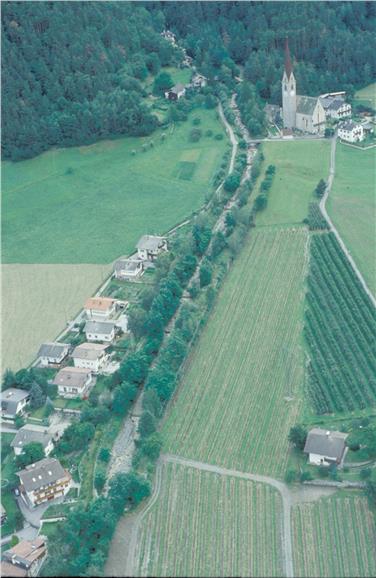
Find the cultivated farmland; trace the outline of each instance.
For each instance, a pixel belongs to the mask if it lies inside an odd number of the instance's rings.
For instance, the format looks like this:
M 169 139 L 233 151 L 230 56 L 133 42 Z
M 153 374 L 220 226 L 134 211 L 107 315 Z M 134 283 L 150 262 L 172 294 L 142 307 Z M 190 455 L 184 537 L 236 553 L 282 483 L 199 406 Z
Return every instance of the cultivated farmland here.
M 295 421 L 302 395 L 303 372 L 303 353 L 301 340 L 308 231 L 302 228 L 277 230 L 269 228 L 253 230 L 247 243 L 224 284 L 211 317 L 200 339 L 200 347 L 195 349 L 185 376 L 162 431 L 165 441 L 165 451 L 205 462 L 254 473 L 282 476 L 286 465 L 288 446 L 287 437 L 289 428 Z
M 293 546 L 295 576 L 307 577 L 314 576 L 321 577 L 331 577 L 335 576 L 348 577 L 362 576 L 369 577 L 376 575 L 376 527 L 373 513 L 369 510 L 366 497 L 357 496 L 343 496 L 322 500 L 316 503 L 302 504 L 294 508 L 292 520 L 294 541 Z
M 315 410 L 319 413 L 359 409 L 376 404 L 376 357 L 374 345 L 374 337 L 376 333 L 376 316 L 374 307 L 348 262 L 333 233 L 321 235 L 313 235 L 311 242 L 311 253 L 308 285 L 305 333 L 309 350 L 309 371 L 308 388 Z
M 264 142 L 263 147 L 266 165 L 275 165 L 277 170 L 268 197 L 268 209 L 258 215 L 257 222 L 259 226 L 264 225 L 293 223 L 301 223 L 303 219 L 307 217 L 309 201 L 313 200 L 313 191 L 321 178 L 326 179 L 329 171 L 329 141 L 302 141 L 300 142 Z
M 109 263 L 120 255 L 133 251 L 135 243 L 142 234 L 162 233 L 172 227 L 202 205 L 206 194 L 210 191 L 211 179 L 218 168 L 227 145 L 227 139 L 217 140 L 213 135 L 225 133 L 215 110 L 196 109 L 187 121 L 169 127 L 163 138 L 161 130 L 147 138 L 126 138 L 99 142 L 94 145 L 49 151 L 33 159 L 15 163 L 3 162 L 3 261 L 21 263 Z M 193 116 L 201 119 L 202 138 L 194 143 L 189 140 Z M 212 130 L 212 136 L 205 136 L 207 130 Z
M 158 499 L 141 520 L 134 560 L 132 576 L 280 576 L 283 571 L 281 541 L 281 500 L 276 490 L 267 485 L 196 470 L 192 468 L 175 464 L 165 464 L 163 470 Z M 127 548 L 123 526 L 128 523 L 125 517 L 118 526 L 106 570 L 106 575 L 121 576 L 131 569 L 124 566 L 124 557 Z
M 67 322 L 81 309 L 86 298 L 91 295 L 102 282 L 109 272 L 109 268 L 101 265 L 2 265 L 2 363 L 3 369 L 7 368 L 18 369 L 31 362 L 35 356 L 42 342 L 54 339 L 64 328 Z
M 376 208 L 375 187 L 376 183 L 375 176 L 376 149 L 360 150 L 344 145 L 338 144 L 336 152 L 336 174 L 327 203 L 327 209 L 330 216 L 368 284 L 371 290 L 376 295 L 376 255 L 374 219 Z

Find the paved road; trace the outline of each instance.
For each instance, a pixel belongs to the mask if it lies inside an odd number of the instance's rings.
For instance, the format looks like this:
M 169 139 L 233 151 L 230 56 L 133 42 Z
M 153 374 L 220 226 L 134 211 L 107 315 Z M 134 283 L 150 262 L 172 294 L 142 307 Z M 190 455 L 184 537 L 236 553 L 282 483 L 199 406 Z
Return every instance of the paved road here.
M 33 540 L 37 537 L 38 533 L 38 529 L 33 527 L 33 526 L 28 525 L 23 528 L 23 529 L 18 531 L 13 534 L 1 538 L 0 543 L 1 546 L 10 542 L 13 535 L 15 535 L 21 540 Z
M 342 249 L 346 256 L 365 291 L 371 300 L 374 306 L 376 307 L 376 300 L 369 288 L 362 274 L 359 270 L 355 262 L 336 228 L 328 214 L 326 208 L 326 202 L 332 186 L 335 175 L 335 158 L 337 137 L 336 135 L 332 138 L 331 145 L 330 171 L 325 192 L 320 202 L 320 208 L 330 227 L 330 229 L 335 235 Z
M 159 469 L 162 463 L 176 463 L 203 471 L 212 472 L 221 475 L 230 476 L 257 482 L 265 483 L 274 487 L 281 494 L 283 505 L 283 539 L 284 563 L 285 577 L 290 578 L 294 577 L 293 566 L 291 531 L 291 515 L 292 497 L 289 488 L 283 483 L 273 478 L 265 476 L 242 472 L 196 461 L 168 454 L 161 455 Z M 140 522 L 152 505 L 150 501 L 147 507 L 140 518 Z M 153 503 L 158 498 L 153 494 Z

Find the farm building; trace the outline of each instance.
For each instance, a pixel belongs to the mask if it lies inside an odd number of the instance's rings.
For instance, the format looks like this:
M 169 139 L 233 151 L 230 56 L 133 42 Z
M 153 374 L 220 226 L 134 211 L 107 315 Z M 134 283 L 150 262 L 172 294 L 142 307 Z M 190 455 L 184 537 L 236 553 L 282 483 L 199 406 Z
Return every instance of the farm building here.
M 1 417 L 6 420 L 14 420 L 17 415 L 23 415 L 25 407 L 29 400 L 30 396 L 30 392 L 22 389 L 14 388 L 8 388 L 0 393 L 1 405 Z
M 54 458 L 45 458 L 28 466 L 23 470 L 17 472 L 20 482 L 19 490 L 22 498 L 28 506 L 34 507 L 40 504 L 66 495 L 71 487 L 71 476 L 68 471 L 64 469 L 58 460 Z
M 102 297 L 94 297 L 88 299 L 85 304 L 85 311 L 86 315 L 89 319 L 106 320 L 110 318 L 114 314 L 116 307 L 116 301 L 110 298 Z
M 108 345 L 104 344 L 92 343 L 83 343 L 75 348 L 72 354 L 72 359 L 73 357 L 75 367 L 88 369 L 94 372 L 94 373 L 98 373 L 99 369 L 104 365 L 108 358 L 106 351 Z
M 328 466 L 332 464 L 342 465 L 346 449 L 345 441 L 348 435 L 344 433 L 336 431 L 330 431 L 318 428 L 313 428 L 308 434 L 304 449 L 304 453 L 309 454 L 309 463 L 315 465 L 321 465 Z
M 343 140 L 351 143 L 358 142 L 364 140 L 364 129 L 362 124 L 353 122 L 354 121 L 350 120 L 345 122 L 341 123 L 338 128 L 338 134 L 339 138 Z
M 46 457 L 50 454 L 54 447 L 52 440 L 53 436 L 43 429 L 39 430 L 29 427 L 26 425 L 19 429 L 16 435 L 10 444 L 14 451 L 15 455 L 19 455 L 22 453 L 25 446 L 26 445 L 33 442 L 40 443 L 43 447 L 44 452 Z
M 140 239 L 137 244 L 137 249 L 139 258 L 144 261 L 147 260 L 153 261 L 162 251 L 167 251 L 167 240 L 162 237 L 147 235 L 143 235 Z
M 50 364 L 60 364 L 63 360 L 69 353 L 70 345 L 68 344 L 53 342 L 42 344 L 39 350 L 37 355 L 39 363 L 44 366 L 48 366 Z
M 165 98 L 169 100 L 174 100 L 174 101 L 178 100 L 185 95 L 186 89 L 185 85 L 184 85 L 180 83 L 172 87 L 172 88 L 165 92 Z
M 121 258 L 115 262 L 114 269 L 114 273 L 116 278 L 118 279 L 131 281 L 137 278 L 141 275 L 143 269 L 141 260 L 129 259 L 125 258 Z
M 17 577 L 20 576 L 37 576 L 40 568 L 47 554 L 47 549 L 45 539 L 41 537 L 37 537 L 34 541 L 22 540 L 10 549 L 3 552 L 1 566 L 1 576 L 7 576 Z
M 111 322 L 91 321 L 87 321 L 85 327 L 85 331 L 86 337 L 88 341 L 102 341 L 110 343 L 114 340 L 115 334 L 115 324 Z
M 59 395 L 65 398 L 74 398 L 78 397 L 82 398 L 85 397 L 89 388 L 93 383 L 93 378 L 89 369 L 74 367 L 67 367 L 60 370 L 56 375 L 53 381 L 53 385 L 57 385 Z

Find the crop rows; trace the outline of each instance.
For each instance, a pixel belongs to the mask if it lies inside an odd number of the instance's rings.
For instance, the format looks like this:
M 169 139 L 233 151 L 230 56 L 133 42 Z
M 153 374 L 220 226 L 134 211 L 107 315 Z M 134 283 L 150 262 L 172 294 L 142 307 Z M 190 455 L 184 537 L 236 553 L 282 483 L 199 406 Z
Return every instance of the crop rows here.
M 329 227 L 328 223 L 322 213 L 318 202 L 312 202 L 309 204 L 308 219 L 309 230 L 319 230 L 328 229 Z
M 376 313 L 371 302 L 352 269 L 333 234 L 313 235 L 311 246 L 310 270 L 308 278 L 307 308 L 305 318 L 305 335 L 309 350 L 308 391 L 316 411 L 320 413 L 351 410 L 374 405 L 376 400 L 376 357 L 374 343 L 374 337 L 376 333 Z
M 281 501 L 277 492 L 269 486 L 201 471 L 175 464 L 163 465 L 161 492 L 157 501 L 142 521 L 137 543 L 135 576 L 281 576 L 282 569 L 281 530 Z
M 253 231 L 249 242 L 236 262 L 223 287 L 214 311 L 200 339 L 177 395 L 176 401 L 162 431 L 165 439 L 165 451 L 238 470 L 277 476 L 283 475 L 288 453 L 288 429 L 295 421 L 299 406 L 304 362 L 301 341 L 304 295 L 305 256 L 308 233 L 302 228 L 278 230 L 264 229 Z
M 294 568 L 296 576 L 307 577 L 313 576 L 320 577 L 330 577 L 334 576 L 349 577 L 361 576 L 366 577 L 376 575 L 376 527 L 373 515 L 368 508 L 367 498 L 358 496 L 351 497 L 326 499 L 319 502 L 302 504 L 294 508 L 292 517 Z

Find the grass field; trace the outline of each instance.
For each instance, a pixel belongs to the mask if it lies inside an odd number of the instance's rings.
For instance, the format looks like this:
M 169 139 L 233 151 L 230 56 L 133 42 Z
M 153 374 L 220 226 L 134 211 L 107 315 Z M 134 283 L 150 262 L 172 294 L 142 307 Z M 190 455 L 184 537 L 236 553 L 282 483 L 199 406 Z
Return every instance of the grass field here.
M 272 164 L 276 166 L 276 172 L 271 190 L 268 195 L 268 208 L 257 216 L 257 224 L 260 226 L 264 225 L 302 222 L 307 215 L 309 202 L 313 199 L 313 191 L 321 177 L 326 180 L 329 172 L 329 151 L 330 145 L 328 141 L 302 141 L 300 142 L 264 142 L 263 147 L 265 158 L 265 166 Z
M 363 105 L 371 108 L 376 109 L 376 83 L 373 83 L 359 90 L 355 94 L 355 104 L 363 104 Z
M 162 431 L 165 441 L 164 451 L 248 472 L 265 474 L 282 477 L 287 458 L 289 427 L 294 423 L 302 395 L 303 357 L 301 340 L 307 234 L 304 228 L 279 230 L 269 229 L 253 230 L 245 247 L 224 285 L 210 320 L 193 355 L 184 380 L 179 389 L 176 401 Z
M 303 577 L 331 577 L 335 576 L 348 577 L 370 577 L 376 575 L 376 528 L 374 516 L 369 509 L 366 498 L 358 496 L 341 496 L 322 500 L 316 503 L 302 504 L 294 508 L 292 522 L 294 541 L 293 547 L 295 575 Z
M 98 265 L 2 265 L 2 364 L 3 370 L 8 367 L 14 369 L 19 369 L 33 360 L 41 343 L 55 338 L 82 307 L 86 299 L 95 291 L 109 271 L 109 267 Z
M 163 474 L 160 494 L 157 501 L 142 520 L 135 556 L 137 563 L 134 576 L 282 576 L 282 554 L 280 538 L 282 503 L 277 491 L 266 485 L 200 471 L 175 464 L 163 465 Z M 124 576 L 123 558 L 125 545 L 121 537 L 121 522 L 112 548 L 106 575 Z
M 375 231 L 376 197 L 375 193 L 376 181 L 375 173 L 376 159 L 376 149 L 361 150 L 338 144 L 336 154 L 336 173 L 327 203 L 328 212 L 372 291 L 376 295 L 376 254 Z
M 162 141 L 160 131 L 147 138 L 126 138 L 110 141 L 103 141 L 90 146 L 50 151 L 33 159 L 15 163 L 3 162 L 3 262 L 30 263 L 108 263 L 121 255 L 132 251 L 139 237 L 145 233 L 163 233 L 199 207 L 209 189 L 210 181 L 220 162 L 227 143 L 226 139 L 219 141 L 204 135 L 198 143 L 189 143 L 189 133 L 193 125 L 190 120 L 168 129 L 166 139 Z M 223 133 L 223 127 L 217 119 L 215 110 L 195 110 L 193 114 L 200 117 L 203 133 L 210 128 L 215 133 Z M 188 153 L 195 157 L 188 173 L 179 168 Z M 154 147 L 142 152 L 142 143 L 154 142 Z

